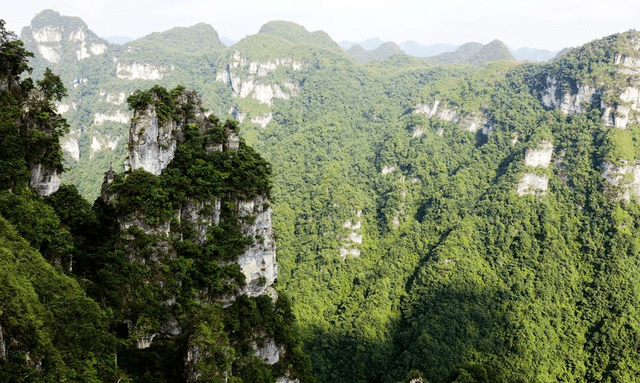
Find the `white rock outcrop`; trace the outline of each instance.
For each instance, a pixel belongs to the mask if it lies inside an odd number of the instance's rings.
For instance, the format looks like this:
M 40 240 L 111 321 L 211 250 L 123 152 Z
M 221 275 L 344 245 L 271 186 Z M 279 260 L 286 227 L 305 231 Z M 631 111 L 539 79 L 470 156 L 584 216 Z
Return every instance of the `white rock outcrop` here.
M 163 78 L 163 75 L 167 68 L 162 66 L 159 67 L 151 64 L 139 63 L 133 63 L 128 65 L 117 63 L 116 70 L 116 74 L 117 78 L 129 80 L 139 79 L 148 80 L 159 80 Z
M 251 342 L 251 346 L 254 350 L 255 355 L 264 361 L 268 365 L 273 365 L 277 363 L 284 354 L 285 350 L 283 345 L 277 345 L 273 339 L 270 339 L 266 341 L 261 345 L 259 345 L 255 342 Z
M 94 117 L 94 125 L 101 125 L 103 122 L 108 121 L 123 123 L 125 124 L 129 122 L 132 114 L 128 112 L 124 113 L 120 110 L 117 110 L 115 114 L 110 114 L 96 113 Z
M 130 129 L 129 142 L 129 149 L 128 165 L 132 170 L 143 169 L 155 175 L 159 175 L 168 165 L 174 157 L 179 138 L 178 135 L 180 131 L 174 121 L 170 119 L 160 124 L 154 105 L 150 105 L 144 112 L 136 114 Z
M 79 138 L 78 139 L 79 133 L 75 135 L 72 131 L 71 133 L 66 135 L 62 140 L 61 138 L 60 144 L 64 152 L 68 153 L 73 159 L 77 161 L 80 157 Z
M 458 124 L 460 128 L 466 131 L 475 132 L 481 130 L 483 134 L 487 135 L 490 131 L 489 121 L 482 111 L 466 115 L 460 115 L 456 109 L 444 107 L 440 107 L 441 102 L 437 99 L 435 99 L 432 105 L 421 103 L 416 104 L 412 113 L 419 113 L 424 115 L 428 118 L 434 118 L 450 122 L 454 122 Z
M 268 114 L 251 118 L 251 122 L 261 127 L 261 128 L 265 128 L 272 119 L 273 117 L 272 113 L 268 113 Z
M 545 80 L 546 84 L 541 96 L 543 105 L 548 108 L 555 108 L 560 109 L 565 115 L 572 115 L 586 112 L 587 104 L 594 102 L 601 96 L 601 92 L 587 85 L 578 85 L 575 93 L 568 91 L 562 92 L 562 85 L 555 76 L 548 76 Z
M 363 244 L 363 236 L 360 231 L 362 226 L 361 215 L 363 211 L 359 210 L 355 214 L 356 216 L 353 220 L 349 219 L 345 220 L 342 226 L 350 231 L 346 237 L 340 238 L 342 245 L 339 249 L 339 253 L 342 258 L 346 258 L 347 255 L 351 255 L 353 257 L 359 257 L 361 253 L 360 249 L 355 246 Z
M 247 58 L 242 56 L 241 51 L 234 51 L 228 62 L 222 70 L 217 73 L 216 77 L 216 81 L 222 82 L 230 86 L 233 91 L 233 97 L 244 98 L 251 96 L 263 104 L 272 105 L 274 99 L 288 99 L 298 93 L 300 89 L 300 85 L 293 82 L 274 83 L 272 80 L 262 80 L 261 78 L 273 73 L 280 67 L 288 67 L 296 71 L 307 67 L 307 63 L 295 61 L 290 58 L 278 58 L 271 61 L 251 61 Z
M 381 174 L 385 175 L 393 172 L 396 170 L 395 166 L 387 165 L 385 165 L 381 170 Z
M 617 74 L 627 78 L 627 86 L 621 90 L 615 89 L 607 89 L 604 85 L 599 85 L 595 88 L 589 85 L 577 83 L 572 84 L 564 80 L 562 82 L 553 75 L 547 75 L 543 81 L 544 87 L 541 93 L 541 102 L 548 108 L 557 108 L 567 115 L 582 113 L 586 112 L 587 104 L 598 102 L 602 113 L 602 121 L 606 126 L 624 129 L 631 123 L 640 124 L 640 92 L 638 84 L 638 79 L 640 75 L 640 58 L 635 55 L 630 55 L 615 53 L 611 62 L 615 66 Z M 636 39 L 629 41 L 635 51 L 640 51 L 640 42 Z M 615 92 L 612 98 L 610 92 Z M 605 101 L 613 99 L 617 101 Z
M 241 294 L 246 294 L 250 296 L 257 296 L 265 294 L 266 289 L 274 283 L 278 273 L 278 266 L 276 260 L 276 246 L 271 223 L 271 209 L 269 200 L 263 194 L 247 201 L 237 201 L 236 205 L 241 222 L 241 231 L 243 235 L 253 239 L 253 244 L 249 246 L 237 260 L 245 277 L 246 286 L 242 289 Z
M 536 149 L 530 149 L 526 152 L 524 161 L 526 166 L 533 167 L 539 167 L 546 168 L 550 165 L 554 147 L 552 143 L 548 141 L 542 141 Z
M 640 202 L 640 164 L 632 164 L 616 165 L 610 162 L 604 162 L 602 166 L 603 168 L 602 176 L 612 186 L 619 188 L 619 198 L 628 202 L 633 199 L 637 202 Z
M 54 193 L 59 189 L 61 182 L 61 177 L 55 169 L 48 168 L 41 164 L 38 164 L 31 167 L 30 171 L 31 173 L 31 178 L 29 184 L 30 188 L 34 189 L 41 197 L 49 196 Z
M 59 63 L 62 57 L 61 52 L 61 47 L 59 44 L 52 46 L 38 44 L 37 49 L 40 54 L 46 60 L 52 63 Z
M 32 35 L 34 39 L 37 43 L 43 43 L 60 42 L 62 39 L 62 30 L 60 27 L 46 26 L 45 27 L 32 31 Z
M 542 195 L 546 194 L 548 187 L 548 177 L 539 175 L 534 173 L 527 173 L 522 176 L 516 190 L 519 196 L 530 195 Z

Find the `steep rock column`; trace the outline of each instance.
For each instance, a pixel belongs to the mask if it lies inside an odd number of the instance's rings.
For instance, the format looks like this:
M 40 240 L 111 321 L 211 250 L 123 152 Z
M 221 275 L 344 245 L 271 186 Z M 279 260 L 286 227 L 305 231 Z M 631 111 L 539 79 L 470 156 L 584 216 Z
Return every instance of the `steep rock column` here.
M 142 112 L 136 112 L 132 121 L 129 138 L 129 150 L 128 165 L 131 170 L 142 169 L 156 175 L 160 175 L 162 171 L 166 168 L 173 158 L 178 145 L 179 137 L 177 133 L 178 128 L 172 119 L 165 121 L 160 121 L 156 112 L 154 105 L 150 105 Z
M 236 202 L 239 217 L 242 223 L 241 228 L 242 234 L 253 239 L 253 244 L 249 246 L 239 258 L 237 262 L 246 278 L 246 285 L 240 293 L 255 297 L 265 294 L 268 287 L 272 285 L 277 277 L 278 267 L 276 260 L 276 246 L 271 225 L 271 209 L 269 200 L 263 195 L 259 195 L 251 200 L 245 201 L 240 200 Z

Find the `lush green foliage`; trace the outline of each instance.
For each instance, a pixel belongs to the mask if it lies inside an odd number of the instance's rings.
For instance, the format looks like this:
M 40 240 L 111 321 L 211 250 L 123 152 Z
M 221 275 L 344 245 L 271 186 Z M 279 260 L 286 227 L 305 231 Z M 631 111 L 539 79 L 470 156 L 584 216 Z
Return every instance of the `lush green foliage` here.
M 161 87 L 133 94 L 129 101 L 135 109 L 145 109 L 151 102 L 162 123 L 171 120 L 182 126 L 182 137 L 173 162 L 160 177 L 138 170 L 125 175 L 109 173 L 101 197 L 92 207 L 73 186 L 63 186 L 52 195 L 44 199 L 28 188 L 31 167 L 40 164 L 62 171 L 59 138 L 66 131 L 66 122 L 54 112 L 53 100 L 60 101 L 67 91 L 59 78 L 48 69 L 34 87 L 30 78 L 20 79 L 29 53 L 3 27 L 3 21 L 0 27 L 1 42 L 0 99 L 9 101 L 0 105 L 3 138 L 0 164 L 8 169 L 0 185 L 0 347 L 0 380 L 8 382 L 110 382 L 185 382 L 207 373 L 205 381 L 270 382 L 288 373 L 308 383 L 310 366 L 302 348 L 288 300 L 283 296 L 273 303 L 269 297 L 235 297 L 245 278 L 236 261 L 253 239 L 243 236 L 234 201 L 270 194 L 270 165 L 240 139 L 238 150 L 209 150 L 226 142 L 238 129 L 233 120 L 223 124 L 212 114 L 198 126 L 192 122 L 201 104 L 179 103 L 176 98 L 191 100 L 182 86 L 169 91 Z M 223 199 L 218 225 L 206 223 L 204 240 L 200 239 L 192 223 L 180 220 L 180 210 L 188 203 L 202 203 L 196 214 L 213 215 L 213 200 Z M 252 342 L 262 343 L 272 338 L 286 350 L 280 361 L 271 367 L 255 356 Z M 171 231 L 161 231 L 167 224 Z
M 99 230 L 111 240 L 105 251 L 84 250 L 78 258 L 78 272 L 91 281 L 88 292 L 114 311 L 117 321 L 131 320 L 132 328 L 120 331 L 123 341 L 160 330 L 162 322 L 173 317 L 186 324 L 183 338 L 160 337 L 148 351 L 137 350 L 130 344 L 123 348 L 127 373 L 139 380 L 168 381 L 190 369 L 161 362 L 176 354 L 183 355 L 189 342 L 212 350 L 198 367 L 213 373 L 230 370 L 244 381 L 266 381 L 305 364 L 304 351 L 290 342 L 284 363 L 267 369 L 252 355 L 247 338 L 256 325 L 263 335 L 292 340 L 299 329 L 318 382 L 396 382 L 421 377 L 431 382 L 585 382 L 625 382 L 638 380 L 638 270 L 640 210 L 635 202 L 625 203 L 601 175 L 603 161 L 637 160 L 636 126 L 624 132 L 604 128 L 598 103 L 585 106 L 587 113 L 569 116 L 542 107 L 540 100 L 551 78 L 557 79 L 558 93 L 575 92 L 578 83 L 597 88 L 605 101 L 615 105 L 621 88 L 637 80 L 614 70 L 615 57 L 636 55 L 633 32 L 608 37 L 575 50 L 544 66 L 498 62 L 484 66 L 432 66 L 447 62 L 476 64 L 508 57 L 500 44 L 466 44 L 455 52 L 426 61 L 397 55 L 362 67 L 319 33 L 310 33 L 295 24 L 275 22 L 232 47 L 250 62 L 290 58 L 307 64 L 297 70 L 281 67 L 260 77 L 260 84 L 299 84 L 301 89 L 268 104 L 252 99 L 232 98 L 232 89 L 213 76 L 231 67 L 235 51 L 190 55 L 178 65 L 177 56 L 161 57 L 159 44 L 138 56 L 161 67 L 177 66 L 161 80 L 164 87 L 183 77 L 225 113 L 233 107 L 251 117 L 272 113 L 273 120 L 263 129 L 245 120 L 240 126 L 245 139 L 273 165 L 274 226 L 277 234 L 280 272 L 277 288 L 291 297 L 291 306 L 281 299 L 274 307 L 268 299 L 241 298 L 223 315 L 215 304 L 198 305 L 194 297 L 206 287 L 210 303 L 243 283 L 238 271 L 225 264 L 243 243 L 231 208 L 224 203 L 220 226 L 209 232 L 206 245 L 197 245 L 194 229 L 172 222 L 175 210 L 189 198 L 209 199 L 224 196 L 231 184 L 247 197 L 269 189 L 266 183 L 253 190 L 269 171 L 253 152 L 220 159 L 222 167 L 211 167 L 218 155 L 204 153 L 202 140 L 219 141 L 225 130 L 197 131 L 185 126 L 186 139 L 171 166 L 159 177 L 139 172 L 117 177 L 111 187 L 123 197 L 112 206 L 99 201 L 93 206 L 100 220 Z M 487 134 L 462 130 L 463 124 L 413 112 L 418 104 L 434 105 L 435 100 L 461 117 L 480 116 Z M 158 231 L 168 220 L 172 229 L 164 239 L 135 230 L 118 234 L 116 221 L 137 214 Z M 137 109 L 159 101 L 155 107 L 168 116 L 175 111 L 168 90 L 155 99 L 149 92 L 136 92 L 129 102 Z M 543 142 L 551 142 L 555 150 L 548 168 L 525 166 L 526 153 Z M 528 172 L 548 179 L 548 189 L 533 195 L 518 195 L 518 185 Z M 232 174 L 245 163 L 258 172 L 249 186 L 240 182 L 245 173 Z M 108 86 L 131 93 L 141 79 L 125 84 L 111 78 Z M 164 281 L 177 274 L 185 283 L 162 287 L 147 280 Z M 236 73 L 241 81 L 257 79 L 243 63 Z M 160 252 L 169 243 L 173 252 L 169 258 Z M 124 262 L 124 254 L 137 256 L 138 262 Z M 178 296 L 171 308 L 161 303 Z M 194 183 L 194 174 L 206 175 Z

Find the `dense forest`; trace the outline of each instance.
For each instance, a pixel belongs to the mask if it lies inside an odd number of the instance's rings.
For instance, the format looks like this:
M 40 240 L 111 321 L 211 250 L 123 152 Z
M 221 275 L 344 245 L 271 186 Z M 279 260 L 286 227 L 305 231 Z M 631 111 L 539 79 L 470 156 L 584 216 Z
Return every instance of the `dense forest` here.
M 4 64 L 21 48 L 17 75 L 33 65 L 36 82 L 22 78 L 21 95 L 38 88 L 47 100 L 33 116 L 23 116 L 20 98 L 5 89 L 2 97 L 18 97 L 3 123 L 3 162 L 13 173 L 3 172 L 2 213 L 7 257 L 42 255 L 50 277 L 35 280 L 28 273 L 12 283 L 23 292 L 42 343 L 41 360 L 60 360 L 67 380 L 79 380 L 81 368 L 90 368 L 97 382 L 121 376 L 132 381 L 223 379 L 213 371 L 225 371 L 241 381 L 394 382 L 640 382 L 639 264 L 640 135 L 640 34 L 634 31 L 608 36 L 574 49 L 545 64 L 516 62 L 498 40 L 484 46 L 465 44 L 454 53 L 423 60 L 401 54 L 356 60 L 321 31 L 311 32 L 294 23 L 274 22 L 226 49 L 212 27 L 202 24 L 155 34 L 115 47 L 96 37 L 82 21 L 45 10 L 23 32 L 24 47 L 37 52 L 31 60 L 19 40 L 3 37 Z M 271 202 L 279 272 L 274 287 L 280 297 L 241 295 L 227 308 L 224 297 L 249 289 L 234 260 L 250 242 L 241 231 L 253 219 L 239 216 L 228 196 L 245 200 L 265 195 Z M 152 104 L 158 118 L 182 126 L 183 137 L 169 166 L 159 175 L 131 169 L 124 161 L 134 142 L 124 134 L 138 123 Z M 128 219 L 158 228 L 193 202 L 222 201 L 219 222 L 202 243 L 196 226 L 172 222 L 169 246 L 131 227 L 124 234 L 119 222 Z M 65 314 L 37 285 L 44 279 L 65 288 L 85 309 L 73 313 L 92 325 L 67 330 Z M 43 199 L 27 188 L 30 166 L 39 163 L 68 174 L 58 192 Z M 184 356 L 194 340 L 203 349 L 212 349 L 211 360 L 197 376 L 177 353 Z M 286 348 L 283 359 L 270 366 L 256 357 L 251 342 L 267 343 L 269 338 Z M 4 356 L 1 363 L 42 375 L 25 340 L 13 363 Z M 87 330 L 96 331 L 86 348 L 52 340 L 59 332 Z M 238 133 L 242 138 L 237 151 L 206 151 Z M 13 124 L 35 118 L 46 134 L 28 135 Z M 147 350 L 135 346 L 139 339 L 165 331 Z M 161 328 L 175 318 L 184 328 L 178 337 Z M 62 30 L 60 40 L 46 40 L 38 33 L 46 28 Z M 82 56 L 80 46 L 105 45 L 101 53 Z M 7 314 L 0 314 L 3 338 L 12 333 Z M 180 275 L 181 284 L 164 284 L 169 275 Z M 164 245 L 175 257 L 158 256 Z M 5 293 L 4 308 L 17 294 Z M 252 288 L 261 289 L 265 280 L 254 280 Z M 266 240 L 253 235 L 253 246 Z
M 0 192 L 0 277 L 4 283 L 0 293 L 0 379 L 4 382 L 80 381 L 85 382 L 270 382 L 279 377 L 283 380 L 310 381 L 309 364 L 293 322 L 289 299 L 283 295 L 251 294 L 274 281 L 248 279 L 239 263 L 250 252 L 265 250 L 264 242 L 272 241 L 270 226 L 255 234 L 256 220 L 271 217 L 268 201 L 248 211 L 241 210 L 249 201 L 267 201 L 270 193 L 270 165 L 242 140 L 238 140 L 235 121 L 222 122 L 212 114 L 205 118 L 199 97 L 180 86 L 169 91 L 160 86 L 134 92 L 128 99 L 143 140 L 152 136 L 142 130 L 160 127 L 176 140 L 175 155 L 159 175 L 132 164 L 126 173 L 106 172 L 100 196 L 90 205 L 73 185 L 51 186 L 63 168 L 59 138 L 70 130 L 67 122 L 56 113 L 54 104 L 67 94 L 61 80 L 47 69 L 42 79 L 34 82 L 29 76 L 28 58 L 33 55 L 0 23 L 1 149 L 2 182 Z M 135 144 L 130 144 L 130 153 L 137 153 Z M 270 344 L 276 351 L 268 354 Z

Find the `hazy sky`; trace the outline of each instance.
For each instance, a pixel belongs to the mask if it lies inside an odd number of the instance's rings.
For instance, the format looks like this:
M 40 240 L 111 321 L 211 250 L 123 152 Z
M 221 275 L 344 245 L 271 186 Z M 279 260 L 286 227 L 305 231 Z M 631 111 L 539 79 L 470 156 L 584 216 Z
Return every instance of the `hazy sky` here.
M 301 24 L 311 31 L 324 30 L 337 42 L 345 40 L 360 42 L 373 36 L 399 43 L 412 39 L 424 45 L 439 43 L 459 44 L 472 41 L 487 43 L 497 38 L 513 48 L 528 47 L 556 50 L 569 46 L 576 46 L 606 35 L 640 28 L 640 0 L 550 0 L 534 1 L 500 0 L 488 1 L 464 0 L 214 0 L 2 0 L 5 4 L 0 9 L 0 18 L 5 19 L 7 28 L 19 34 L 37 13 L 48 8 L 69 16 L 77 16 L 83 19 L 94 32 L 101 36 L 127 36 L 135 38 L 177 26 L 189 26 L 201 22 L 209 23 L 218 31 L 219 35 L 238 40 L 247 35 L 255 34 L 264 23 L 273 20 L 288 20 Z

